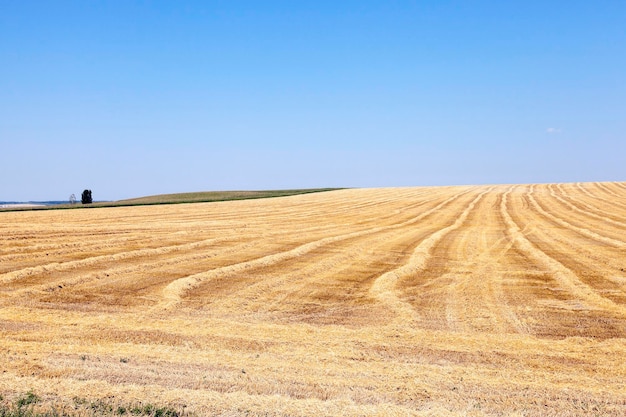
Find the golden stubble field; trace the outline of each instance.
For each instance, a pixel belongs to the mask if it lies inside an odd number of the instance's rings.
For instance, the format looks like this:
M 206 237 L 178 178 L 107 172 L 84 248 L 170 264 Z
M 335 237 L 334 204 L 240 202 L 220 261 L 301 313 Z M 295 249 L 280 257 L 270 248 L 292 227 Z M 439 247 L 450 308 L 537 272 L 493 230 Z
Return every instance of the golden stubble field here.
M 193 415 L 263 416 L 486 415 L 548 416 L 565 415 L 626 416 L 626 183 L 580 183 L 574 184 L 376 189 L 357 189 L 263 200 L 160 206 L 0 213 L 0 393 L 7 402 L 31 389 L 45 404 L 67 409 L 95 400 L 116 404 L 144 402 L 171 406 Z

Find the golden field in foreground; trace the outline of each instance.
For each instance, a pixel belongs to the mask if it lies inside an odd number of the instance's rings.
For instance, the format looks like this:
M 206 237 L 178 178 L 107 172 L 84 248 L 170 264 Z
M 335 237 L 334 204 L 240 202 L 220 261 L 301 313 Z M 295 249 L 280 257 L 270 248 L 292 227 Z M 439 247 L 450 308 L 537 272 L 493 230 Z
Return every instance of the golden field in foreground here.
M 357 189 L 262 200 L 159 206 L 0 213 L 0 393 L 6 402 L 32 389 L 47 404 L 66 410 L 89 401 L 123 404 L 142 402 L 171 406 L 191 415 L 229 415 L 309 416 L 320 415 L 442 415 L 463 416 L 626 415 L 626 183 L 584 183 L 578 184 Z

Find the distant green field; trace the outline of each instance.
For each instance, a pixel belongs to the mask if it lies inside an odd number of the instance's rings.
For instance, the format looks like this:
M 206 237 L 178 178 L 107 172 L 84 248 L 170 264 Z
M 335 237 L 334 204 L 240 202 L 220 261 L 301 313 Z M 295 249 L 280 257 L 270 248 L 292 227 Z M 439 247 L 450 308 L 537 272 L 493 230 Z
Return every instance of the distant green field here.
M 169 204 L 223 201 L 253 199 L 279 197 L 336 190 L 335 188 L 321 188 L 318 189 L 271 190 L 255 191 L 221 191 L 199 192 L 187 193 L 167 194 L 143 197 L 118 201 L 106 204 L 112 204 L 117 206 L 136 205 Z
M 66 209 L 87 208 L 110 207 L 173 204 L 209 202 L 254 199 L 279 197 L 312 193 L 331 191 L 341 189 L 339 188 L 317 188 L 315 189 L 273 190 L 251 191 L 215 191 L 184 193 L 168 194 L 149 196 L 109 202 L 96 202 L 91 204 L 85 205 L 78 203 L 72 205 L 68 204 L 34 207 L 16 207 L 0 208 L 0 211 L 48 210 L 53 209 Z

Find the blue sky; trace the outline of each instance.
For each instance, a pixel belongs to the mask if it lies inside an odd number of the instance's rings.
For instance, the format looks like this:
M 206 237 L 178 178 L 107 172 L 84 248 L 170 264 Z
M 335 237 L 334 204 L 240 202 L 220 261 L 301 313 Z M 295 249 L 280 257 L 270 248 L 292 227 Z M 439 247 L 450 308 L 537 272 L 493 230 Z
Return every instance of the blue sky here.
M 208 190 L 394 186 L 626 180 L 626 3 L 622 1 L 327 1 L 0 1 L 0 200 L 62 200 L 89 187 L 95 200 L 112 200 L 152 194 Z

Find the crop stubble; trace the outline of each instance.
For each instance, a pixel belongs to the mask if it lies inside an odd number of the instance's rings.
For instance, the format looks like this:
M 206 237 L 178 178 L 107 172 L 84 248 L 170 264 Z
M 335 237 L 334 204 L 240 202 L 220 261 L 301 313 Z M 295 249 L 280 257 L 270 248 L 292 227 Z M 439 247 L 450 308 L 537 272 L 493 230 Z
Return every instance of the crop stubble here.
M 260 415 L 620 415 L 626 414 L 626 215 L 626 189 L 622 183 L 567 184 L 346 190 L 265 200 L 85 210 L 0 213 L 0 392 L 9 397 L 31 389 L 52 404 L 68 404 L 76 397 L 121 402 L 148 400 L 186 408 L 197 414 Z

